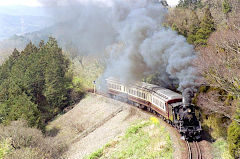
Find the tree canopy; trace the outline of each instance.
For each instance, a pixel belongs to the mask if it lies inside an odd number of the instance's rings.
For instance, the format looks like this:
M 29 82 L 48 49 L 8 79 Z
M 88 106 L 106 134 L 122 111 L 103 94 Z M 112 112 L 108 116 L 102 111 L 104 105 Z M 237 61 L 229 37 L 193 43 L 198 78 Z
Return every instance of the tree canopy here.
M 34 44 L 30 42 L 21 53 L 15 49 L 10 57 L 0 67 L 0 123 L 8 123 L 13 120 L 24 119 L 27 121 L 29 126 L 43 127 L 44 123 L 53 117 L 57 113 L 61 111 L 68 103 L 68 98 L 69 84 L 71 81 L 67 75 L 69 65 L 69 61 L 64 56 L 62 50 L 58 45 L 56 40 L 51 36 L 46 44 L 42 41 L 41 41 L 38 49 Z

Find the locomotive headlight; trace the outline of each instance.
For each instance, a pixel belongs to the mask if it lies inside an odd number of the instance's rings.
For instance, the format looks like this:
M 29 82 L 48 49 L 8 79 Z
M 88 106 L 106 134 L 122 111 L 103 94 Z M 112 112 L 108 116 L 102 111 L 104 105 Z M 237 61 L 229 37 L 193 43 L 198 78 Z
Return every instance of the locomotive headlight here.
M 190 113 L 191 111 L 191 109 L 186 110 Z

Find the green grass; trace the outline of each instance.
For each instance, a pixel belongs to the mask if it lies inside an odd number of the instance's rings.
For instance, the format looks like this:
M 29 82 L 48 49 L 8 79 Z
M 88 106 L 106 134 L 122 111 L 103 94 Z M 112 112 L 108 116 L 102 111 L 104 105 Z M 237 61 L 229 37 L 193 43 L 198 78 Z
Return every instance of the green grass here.
M 4 158 L 4 156 L 11 152 L 12 147 L 11 149 L 11 143 L 10 139 L 2 139 L 0 142 L 0 159 Z
M 114 141 L 106 145 L 102 148 L 86 157 L 88 159 L 103 159 L 107 158 L 112 159 L 168 159 L 173 159 L 173 153 L 172 142 L 169 133 L 165 129 L 165 127 L 161 126 L 159 123 L 157 124 L 152 121 L 142 121 L 134 124 L 130 127 L 126 131 L 125 135 L 120 138 L 119 141 Z
M 213 150 L 214 154 L 214 159 L 233 159 L 229 153 L 227 141 L 226 143 L 226 140 L 222 139 L 219 139 L 217 140 L 213 143 L 213 147 L 214 151 Z
M 102 148 L 100 149 L 99 149 L 95 152 L 91 154 L 91 155 L 86 158 L 88 159 L 96 159 L 100 158 L 103 154 L 103 148 Z

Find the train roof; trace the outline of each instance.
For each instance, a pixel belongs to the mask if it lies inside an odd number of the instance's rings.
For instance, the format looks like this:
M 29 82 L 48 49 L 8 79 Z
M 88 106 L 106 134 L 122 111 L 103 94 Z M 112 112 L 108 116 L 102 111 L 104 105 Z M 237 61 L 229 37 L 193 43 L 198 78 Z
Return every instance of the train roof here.
M 163 87 L 152 84 L 147 83 L 143 82 L 130 82 L 127 84 L 125 85 L 132 85 L 130 86 L 136 87 L 141 89 L 150 91 L 154 93 L 155 95 L 160 96 L 167 100 L 178 99 L 182 99 L 182 95 L 171 90 Z M 120 84 L 123 84 L 123 82 L 121 82 L 115 78 L 111 78 L 113 77 L 107 79 L 105 80 L 110 80 Z

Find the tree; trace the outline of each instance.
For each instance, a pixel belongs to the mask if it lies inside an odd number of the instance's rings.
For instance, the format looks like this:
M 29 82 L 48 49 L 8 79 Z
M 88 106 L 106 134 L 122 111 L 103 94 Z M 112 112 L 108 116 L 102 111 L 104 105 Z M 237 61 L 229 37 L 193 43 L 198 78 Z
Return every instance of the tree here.
M 238 158 L 240 158 L 240 124 L 238 122 L 234 121 L 233 121 L 229 127 L 228 130 L 228 137 L 229 149 L 230 153 L 233 157 L 237 159 Z M 239 119 L 240 119 L 240 115 L 239 112 L 236 118 Z
M 195 9 L 201 6 L 201 0 L 180 0 L 177 6 L 179 8 L 184 8 Z
M 64 56 L 60 47 L 59 49 L 56 39 L 50 37 L 48 42 L 45 44 L 41 41 L 38 48 L 30 42 L 22 52 L 20 53 L 15 49 L 9 58 L 0 68 L 0 122 L 7 123 L 13 120 L 24 119 L 28 121 L 29 126 L 35 126 L 41 128 L 43 124 L 54 116 L 55 114 L 60 112 L 70 101 L 68 94 L 72 78 L 67 77 L 68 67 L 69 63 Z
M 215 31 L 215 28 L 213 18 L 209 9 L 206 9 L 204 16 L 200 24 L 200 28 L 199 29 L 196 33 L 195 38 L 196 39 L 194 43 L 196 44 L 194 45 L 200 45 L 205 46 L 207 43 L 208 38 L 210 37 L 211 33 Z
M 204 48 L 200 49 L 200 54 L 196 65 L 204 78 L 202 78 L 202 83 L 207 84 L 209 88 L 207 91 L 205 91 L 198 96 L 198 104 L 208 110 L 215 113 L 224 115 L 225 117 L 229 118 L 232 123 L 228 128 L 228 132 L 227 136 L 229 145 L 230 152 L 234 158 L 239 158 L 240 146 L 240 117 L 239 113 L 240 105 L 239 107 L 240 91 L 240 59 L 239 55 L 240 51 L 240 31 L 238 26 L 234 22 L 232 27 L 230 23 L 229 28 L 222 28 L 213 33 L 208 40 L 208 45 Z M 228 127 L 228 123 L 223 123 L 226 124 Z
M 36 53 L 38 49 L 37 48 L 31 41 L 30 43 L 28 43 L 24 50 L 22 52 L 23 55 L 29 55 L 33 53 Z
M 187 38 L 187 40 L 190 44 L 194 44 L 196 40 L 196 34 L 199 29 L 199 26 L 200 22 L 197 15 L 195 11 L 192 11 L 192 19 L 190 20 L 194 21 L 194 22 L 190 24 L 189 30 Z
M 196 11 L 188 9 L 182 9 L 176 8 L 178 9 L 171 10 L 169 14 L 166 19 L 166 23 L 174 30 L 178 32 L 180 34 L 186 37 L 186 38 L 191 35 L 195 35 L 197 30 L 198 30 L 200 22 L 198 17 L 196 13 Z

